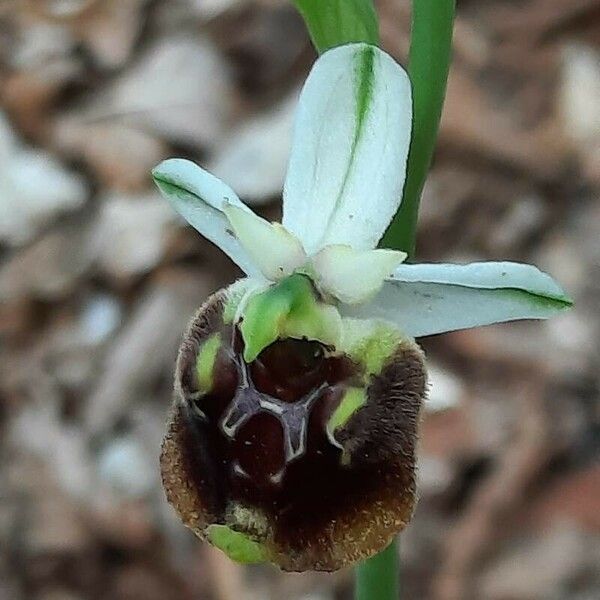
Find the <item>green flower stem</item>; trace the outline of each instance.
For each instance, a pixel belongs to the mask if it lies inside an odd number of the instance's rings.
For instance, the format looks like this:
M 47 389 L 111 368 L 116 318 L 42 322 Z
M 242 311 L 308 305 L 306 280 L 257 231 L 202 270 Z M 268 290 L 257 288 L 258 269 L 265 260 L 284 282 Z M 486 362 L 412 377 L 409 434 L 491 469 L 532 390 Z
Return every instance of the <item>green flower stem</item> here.
M 417 221 L 420 198 L 434 151 L 444 101 L 451 58 L 451 49 L 456 0 L 413 0 L 413 17 L 411 43 L 409 59 L 409 72 L 413 87 L 413 108 L 414 112 L 413 133 L 408 162 L 407 175 L 402 204 L 382 241 L 381 246 L 402 250 L 412 256 L 415 250 Z M 359 565 L 356 570 L 356 600 L 398 600 L 400 596 L 400 568 L 397 539 L 386 550 Z
M 356 566 L 356 585 L 355 596 L 356 600 L 398 600 L 400 596 L 399 581 L 399 565 L 398 542 L 394 541 L 382 552 L 370 559 Z
M 412 34 L 408 70 L 412 81 L 414 115 L 413 132 L 408 162 L 407 176 L 402 204 L 381 243 L 383 247 L 399 249 L 413 256 L 416 242 L 416 228 L 420 198 L 434 151 L 445 96 L 450 63 L 453 27 L 455 11 L 455 0 L 413 0 L 413 11 Z

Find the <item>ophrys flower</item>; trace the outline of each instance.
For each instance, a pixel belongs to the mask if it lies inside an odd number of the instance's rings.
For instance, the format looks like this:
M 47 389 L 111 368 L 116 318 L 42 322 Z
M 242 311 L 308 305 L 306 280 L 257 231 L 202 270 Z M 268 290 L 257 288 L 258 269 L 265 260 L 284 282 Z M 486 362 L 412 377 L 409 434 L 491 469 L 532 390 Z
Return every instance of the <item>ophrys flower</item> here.
M 288 173 L 283 191 L 283 224 L 269 223 L 252 212 L 227 185 L 189 161 L 171 158 L 152 172 L 161 192 L 199 232 L 223 249 L 248 276 L 212 296 L 193 319 L 179 354 L 176 375 L 176 396 L 161 459 L 164 485 L 169 499 L 186 525 L 239 561 L 272 561 L 287 570 L 333 570 L 383 549 L 411 517 L 415 501 L 415 445 L 420 408 L 427 388 L 424 358 L 413 337 L 521 318 L 545 318 L 571 305 L 569 299 L 550 277 L 529 265 L 505 262 L 463 265 L 403 264 L 405 253 L 376 248 L 401 200 L 411 129 L 411 94 L 408 76 L 391 57 L 368 44 L 352 44 L 325 52 L 315 65 L 301 94 Z

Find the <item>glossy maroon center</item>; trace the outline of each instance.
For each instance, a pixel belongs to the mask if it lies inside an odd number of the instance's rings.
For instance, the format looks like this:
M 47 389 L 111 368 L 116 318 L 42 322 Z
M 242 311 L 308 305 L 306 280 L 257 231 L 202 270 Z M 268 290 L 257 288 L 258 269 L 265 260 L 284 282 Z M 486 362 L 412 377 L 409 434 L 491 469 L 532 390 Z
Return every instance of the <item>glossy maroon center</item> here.
M 296 478 L 305 478 L 304 470 L 329 471 L 332 465 L 339 465 L 340 451 L 327 436 L 326 424 L 347 387 L 357 374 L 357 367 L 348 358 L 330 356 L 328 348 L 316 341 L 288 339 L 271 344 L 250 364 L 245 363 L 242 355 L 243 343 L 237 331 L 232 337 L 232 344 L 224 344 L 219 350 L 213 374 L 214 383 L 212 391 L 198 400 L 198 405 L 210 422 L 210 436 L 220 463 L 227 466 L 228 488 L 242 500 L 255 502 L 285 495 L 286 483 Z
M 267 347 L 250 366 L 251 377 L 258 391 L 268 394 L 286 402 L 293 402 L 297 401 L 307 394 L 310 390 L 332 379 L 331 367 L 333 361 L 325 359 L 325 349 L 323 345 L 314 341 L 287 339 L 273 344 Z

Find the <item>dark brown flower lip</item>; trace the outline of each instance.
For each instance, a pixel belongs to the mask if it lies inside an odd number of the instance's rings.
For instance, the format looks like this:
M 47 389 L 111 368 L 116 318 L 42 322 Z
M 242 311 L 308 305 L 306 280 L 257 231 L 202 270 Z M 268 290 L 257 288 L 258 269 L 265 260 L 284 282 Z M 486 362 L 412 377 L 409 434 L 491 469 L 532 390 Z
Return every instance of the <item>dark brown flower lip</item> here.
M 305 355 L 292 360 L 294 352 L 310 352 L 301 341 L 279 343 L 272 353 L 277 359 L 277 370 L 266 358 L 261 365 L 262 373 L 280 370 L 276 383 L 262 381 L 259 389 L 251 366 L 242 361 L 233 326 L 224 324 L 222 317 L 226 294 L 223 290 L 210 298 L 193 320 L 180 350 L 176 379 L 176 397 L 161 459 L 163 481 L 167 496 L 186 525 L 205 538 L 212 525 L 225 525 L 262 544 L 268 559 L 286 570 L 334 570 L 382 549 L 410 519 L 415 501 L 415 447 L 420 406 L 425 392 L 425 376 L 422 353 L 413 342 L 403 341 L 378 375 L 371 376 L 366 394 L 367 402 L 334 433 L 339 445 L 332 444 L 325 425 L 348 388 L 359 385 L 365 375 L 360 366 L 342 357 L 337 381 L 330 367 L 322 381 L 312 382 L 308 392 L 289 393 L 286 399 L 271 392 L 299 379 L 286 376 L 286 364 L 280 364 L 282 356 L 314 374 L 321 367 Z M 199 395 L 195 361 L 206 339 L 218 332 L 223 343 L 215 360 L 214 390 Z M 194 407 L 200 402 L 201 417 Z

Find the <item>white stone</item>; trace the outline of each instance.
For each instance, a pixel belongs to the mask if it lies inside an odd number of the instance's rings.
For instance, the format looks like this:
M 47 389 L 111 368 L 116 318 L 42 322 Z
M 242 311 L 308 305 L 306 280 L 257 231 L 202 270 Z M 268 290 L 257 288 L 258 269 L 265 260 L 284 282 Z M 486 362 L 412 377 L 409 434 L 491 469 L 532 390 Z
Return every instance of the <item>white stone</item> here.
M 129 58 L 143 26 L 144 20 L 142 12 L 149 0 L 104 0 L 100 2 L 92 0 L 91 9 L 78 20 L 75 27 L 77 35 L 88 48 L 101 66 L 109 68 L 117 68 L 123 66 Z
M 59 214 L 82 207 L 86 199 L 87 188 L 82 178 L 68 171 L 48 153 L 22 147 L 16 140 L 8 125 L 0 114 L 0 241 L 16 246 L 27 243 L 41 229 Z
M 113 276 L 124 277 L 146 272 L 153 268 L 161 259 L 167 242 L 168 234 L 177 217 L 168 204 L 154 193 L 142 195 L 123 195 L 114 193 L 102 196 L 100 214 L 91 239 L 92 251 L 102 269 Z
M 577 142 L 587 147 L 591 145 L 596 147 L 600 142 L 600 52 L 594 48 L 586 45 L 573 43 L 565 47 L 563 52 L 562 73 L 562 85 L 560 91 L 560 104 L 567 134 Z
M 426 399 L 425 407 L 428 412 L 441 412 L 455 407 L 459 405 L 464 395 L 464 386 L 458 377 L 449 371 L 435 364 L 430 362 L 428 368 L 429 391 Z
M 196 145 L 212 145 L 222 134 L 224 126 L 230 117 L 233 85 L 228 66 L 210 41 L 198 37 L 177 37 L 160 40 L 150 47 L 137 63 L 127 70 L 106 95 L 93 101 L 85 112 L 88 118 L 117 122 L 155 132 L 174 142 Z
M 573 523 L 565 522 L 558 522 L 540 538 L 524 540 L 517 549 L 504 556 L 495 564 L 488 571 L 482 578 L 482 583 L 478 597 L 488 600 L 504 600 L 510 598 L 525 600 L 554 599 L 571 597 L 568 593 L 568 586 L 579 575 L 597 567 L 597 554 L 593 553 L 594 541 L 593 536 L 588 536 Z
M 537 195 L 527 195 L 516 199 L 509 207 L 506 213 L 491 234 L 489 242 L 492 246 L 501 250 L 507 250 L 522 245 L 523 240 L 530 234 L 538 228 L 540 223 L 544 223 L 547 215 L 546 205 L 541 197 Z
M 81 336 L 84 342 L 91 344 L 98 344 L 106 340 L 117 328 L 121 322 L 122 318 L 122 308 L 120 302 L 113 296 L 105 294 L 99 294 L 92 297 L 84 304 L 79 323 Z
M 13 302 L 28 298 L 41 298 L 54 301 L 71 293 L 80 279 L 93 265 L 93 256 L 87 250 L 88 222 L 66 224 L 54 227 L 39 236 L 26 247 L 16 252 L 12 252 L 0 266 L 0 302 Z
M 53 0 L 49 2 L 45 2 L 44 10 L 47 15 L 56 18 L 70 18 L 76 16 L 94 4 L 94 0 Z
M 422 496 L 434 495 L 442 493 L 451 485 L 453 474 L 448 462 L 431 456 L 421 456 L 419 460 L 417 473 L 418 487 Z
M 50 394 L 44 396 L 44 402 L 37 401 L 31 404 L 19 414 L 11 424 L 9 440 L 16 447 L 36 455 L 45 461 L 50 471 L 54 474 L 61 489 L 75 498 L 84 499 L 93 494 L 95 476 L 82 429 L 64 425 L 61 421 L 59 404 Z
M 143 496 L 152 490 L 156 481 L 156 468 L 148 454 L 142 446 L 140 442 L 131 436 L 114 439 L 99 455 L 98 464 L 99 473 L 102 480 L 117 492 L 130 497 L 138 497 Z
M 32 69 L 47 68 L 59 61 L 63 61 L 70 55 L 74 48 L 75 42 L 67 27 L 56 24 L 38 23 L 23 29 L 19 38 L 19 43 L 11 57 L 12 66 L 19 71 Z
M 255 117 L 234 130 L 218 147 L 213 159 L 206 168 L 233 188 L 238 195 L 250 204 L 259 205 L 281 195 L 290 153 L 294 115 L 298 99 L 297 94 L 293 95 L 269 113 Z
M 194 12 L 204 19 L 209 20 L 217 17 L 231 10 L 242 6 L 249 3 L 248 0 L 190 0 L 190 5 Z

